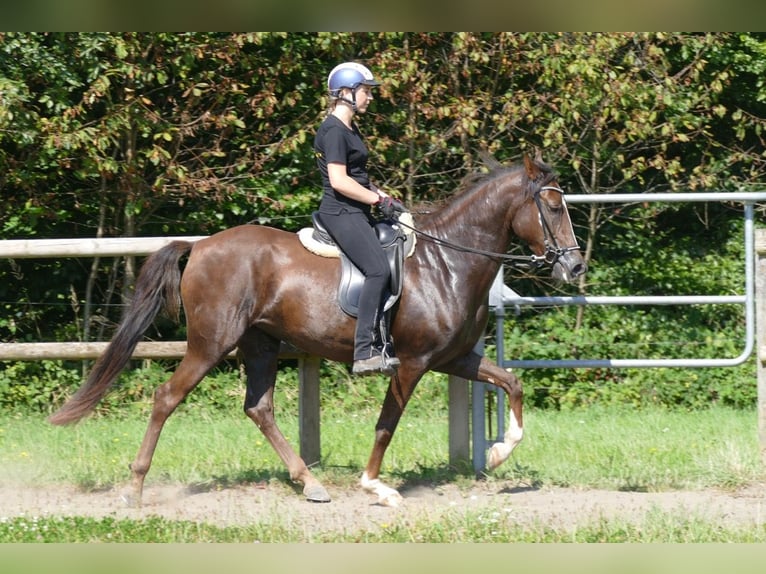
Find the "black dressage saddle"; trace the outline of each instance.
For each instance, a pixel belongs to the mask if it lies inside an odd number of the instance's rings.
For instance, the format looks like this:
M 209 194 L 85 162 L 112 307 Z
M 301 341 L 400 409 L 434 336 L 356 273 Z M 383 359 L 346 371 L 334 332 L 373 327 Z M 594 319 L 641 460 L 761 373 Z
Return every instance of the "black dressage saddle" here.
M 374 227 L 377 236 L 386 254 L 391 272 L 391 282 L 388 297 L 384 305 L 384 311 L 389 310 L 398 300 L 402 292 L 403 278 L 403 267 L 405 256 L 411 245 L 412 235 L 408 236 L 395 222 L 387 220 L 376 223 Z M 361 272 L 339 248 L 341 264 L 341 274 L 337 296 L 338 302 L 343 311 L 353 317 L 357 317 L 359 297 L 365 278 Z M 330 245 L 336 245 L 322 223 L 318 212 L 314 212 L 312 216 L 313 230 L 313 239 L 318 242 Z

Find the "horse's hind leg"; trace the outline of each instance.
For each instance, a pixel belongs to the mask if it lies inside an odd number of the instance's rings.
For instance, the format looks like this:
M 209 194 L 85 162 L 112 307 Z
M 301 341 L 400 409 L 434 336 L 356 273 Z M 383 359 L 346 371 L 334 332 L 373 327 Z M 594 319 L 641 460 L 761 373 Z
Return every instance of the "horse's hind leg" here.
M 166 421 L 181 402 L 202 379 L 219 359 L 204 359 L 191 352 L 188 352 L 168 381 L 156 389 L 154 396 L 152 411 L 146 433 L 134 461 L 130 466 L 132 478 L 130 491 L 123 494 L 123 498 L 128 505 L 137 506 L 141 504 L 144 480 L 150 468 L 152 460 L 161 432 Z
M 330 502 L 330 496 L 323 486 L 312 474 L 303 460 L 290 445 L 276 424 L 273 398 L 278 366 L 278 358 L 280 341 L 253 329 L 244 336 L 238 346 L 244 358 L 247 376 L 246 396 L 244 406 L 245 413 L 256 425 L 264 435 L 287 468 L 291 479 L 303 484 L 303 492 L 307 500 L 314 502 Z
M 472 352 L 439 369 L 439 371 L 459 376 L 468 380 L 473 380 L 492 384 L 504 390 L 509 400 L 509 423 L 502 442 L 495 442 L 489 450 L 487 458 L 487 470 L 493 470 L 508 459 L 515 448 L 521 441 L 523 437 L 523 426 L 522 403 L 523 394 L 521 382 L 514 374 L 502 368 L 483 357 Z

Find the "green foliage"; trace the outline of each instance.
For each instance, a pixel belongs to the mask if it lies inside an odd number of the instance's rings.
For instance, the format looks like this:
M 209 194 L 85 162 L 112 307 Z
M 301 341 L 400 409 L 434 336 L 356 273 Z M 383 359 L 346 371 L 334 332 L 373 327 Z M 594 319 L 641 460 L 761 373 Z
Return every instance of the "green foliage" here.
M 83 376 L 79 365 L 60 361 L 43 360 L 34 362 L 5 362 L 0 371 L 0 405 L 5 411 L 30 414 L 49 414 L 54 410 L 83 383 Z M 149 415 L 155 389 L 168 380 L 178 361 L 158 361 L 147 361 L 123 372 L 114 387 L 96 408 L 95 415 L 113 417 L 132 416 L 136 414 Z M 383 376 L 352 377 L 346 365 L 325 361 L 320 368 L 323 399 L 335 404 L 342 404 L 352 412 L 377 411 L 382 403 L 386 386 Z M 234 412 L 240 410 L 244 401 L 245 383 L 242 366 L 233 361 L 226 361 L 208 374 L 186 399 L 183 408 L 207 416 L 223 412 Z M 294 413 L 298 412 L 298 371 L 295 361 L 284 361 L 278 374 L 276 386 L 281 410 Z M 429 408 L 446 409 L 446 377 L 437 373 L 428 373 L 421 382 L 414 403 L 422 401 L 430 404 Z
M 52 405 L 59 404 L 68 389 L 76 388 L 80 382 L 80 373 L 72 367 L 65 367 L 60 361 L 41 360 L 34 362 L 25 362 L 5 363 L 0 370 L 0 407 L 4 412 L 27 413 L 49 413 Z
M 741 324 L 722 330 L 701 325 L 689 327 L 683 323 L 688 319 L 661 306 L 648 311 L 628 308 L 598 308 L 587 314 L 587 324 L 574 330 L 574 313 L 549 311 L 515 320 L 505 343 L 508 358 L 552 360 L 560 359 L 637 358 L 733 358 L 741 353 L 744 343 Z M 742 408 L 751 408 L 756 402 L 755 364 L 752 358 L 740 367 L 707 368 L 533 369 L 526 369 L 519 373 L 525 387 L 527 404 L 543 407 L 570 408 L 600 404 L 618 404 L 641 408 L 651 405 L 660 405 L 669 408 L 700 409 L 716 403 Z

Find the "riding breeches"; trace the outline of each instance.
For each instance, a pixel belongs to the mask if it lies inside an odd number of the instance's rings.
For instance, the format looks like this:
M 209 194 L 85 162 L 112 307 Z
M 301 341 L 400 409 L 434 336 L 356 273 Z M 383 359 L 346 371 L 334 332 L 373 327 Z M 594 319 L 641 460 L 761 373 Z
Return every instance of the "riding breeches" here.
M 382 307 L 388 295 L 391 274 L 387 259 L 369 219 L 364 213 L 345 212 L 338 214 L 320 213 L 321 221 L 338 246 L 362 273 L 366 278 L 359 298 L 354 347 L 354 360 L 369 358 L 372 353 L 378 321 L 382 316 Z

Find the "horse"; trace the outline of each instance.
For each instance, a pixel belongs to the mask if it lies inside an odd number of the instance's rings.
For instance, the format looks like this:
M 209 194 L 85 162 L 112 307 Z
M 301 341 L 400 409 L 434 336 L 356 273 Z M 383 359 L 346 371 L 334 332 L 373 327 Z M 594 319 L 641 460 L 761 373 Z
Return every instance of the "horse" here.
M 290 478 L 301 485 L 306 501 L 330 502 L 329 493 L 287 441 L 275 421 L 273 399 L 281 344 L 286 343 L 311 355 L 347 364 L 352 361 L 354 320 L 340 309 L 335 297 L 340 273 L 340 260 L 321 257 L 305 249 L 296 233 L 261 225 L 246 224 L 230 228 L 196 241 L 175 240 L 149 255 L 141 267 L 132 300 L 104 353 L 96 360 L 84 384 L 48 419 L 55 426 L 76 423 L 96 407 L 129 361 L 135 346 L 163 308 L 176 319 L 182 304 L 187 323 L 187 351 L 170 378 L 155 390 L 148 428 L 130 469 L 131 479 L 123 497 L 129 505 L 140 506 L 144 484 L 163 426 L 175 409 L 213 367 L 237 347 L 246 372 L 244 413 L 256 424 L 289 471 Z M 488 322 L 488 293 L 502 263 L 512 256 L 506 253 L 513 236 L 525 242 L 533 254 L 525 260 L 539 266 L 547 264 L 558 282 L 572 282 L 586 271 L 556 172 L 538 154 L 507 167 L 497 162 L 459 187 L 443 204 L 419 216 L 416 224 L 417 246 L 404 263 L 405 284 L 391 321 L 391 331 L 400 365 L 389 382 L 376 425 L 372 450 L 359 484 L 383 506 L 398 506 L 404 497 L 378 478 L 383 458 L 407 404 L 422 376 L 430 370 L 495 385 L 505 392 L 509 400 L 509 423 L 502 441 L 491 445 L 486 459 L 489 471 L 506 461 L 523 436 L 522 385 L 518 377 L 473 351 Z M 188 255 L 185 267 L 181 272 L 181 257 Z

